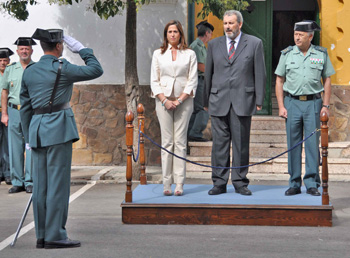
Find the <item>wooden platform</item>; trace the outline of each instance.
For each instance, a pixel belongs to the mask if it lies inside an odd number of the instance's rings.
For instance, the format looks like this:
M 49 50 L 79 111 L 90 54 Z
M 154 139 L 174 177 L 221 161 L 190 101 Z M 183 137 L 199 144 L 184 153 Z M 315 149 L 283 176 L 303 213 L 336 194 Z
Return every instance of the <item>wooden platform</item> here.
M 256 225 L 279 226 L 332 226 L 332 205 L 321 205 L 321 197 L 310 196 L 305 193 L 306 189 L 302 189 L 302 194 L 294 196 L 283 196 L 287 186 L 270 186 L 254 185 L 248 187 L 253 191 L 253 196 L 244 196 L 234 193 L 233 187 L 228 188 L 228 193 L 216 196 L 209 196 L 207 193 L 211 186 L 209 185 L 185 185 L 185 195 L 180 197 L 174 196 L 167 197 L 162 195 L 162 185 L 139 185 L 133 192 L 133 202 L 129 203 L 124 202 L 121 204 L 122 210 L 122 221 L 126 224 L 191 224 L 214 225 Z

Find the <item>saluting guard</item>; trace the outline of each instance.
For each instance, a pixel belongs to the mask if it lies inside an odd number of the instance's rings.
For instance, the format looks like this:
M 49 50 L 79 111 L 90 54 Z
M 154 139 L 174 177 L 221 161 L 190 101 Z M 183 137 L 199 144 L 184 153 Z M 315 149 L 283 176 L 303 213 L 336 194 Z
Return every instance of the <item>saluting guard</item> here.
M 70 190 L 72 150 L 72 143 L 80 139 L 79 137 L 73 112 L 69 103 L 72 95 L 73 83 L 94 79 L 102 75 L 103 71 L 100 64 L 94 55 L 92 49 L 86 48 L 79 42 L 72 37 L 64 36 L 62 29 L 53 29 L 49 30 L 37 29 L 32 37 L 39 40 L 44 53 L 39 62 L 28 66 L 24 73 L 21 94 L 21 118 L 23 122 L 24 136 L 32 150 L 33 170 L 33 206 L 37 243 L 36 248 L 61 248 L 80 247 L 80 241 L 70 240 L 67 235 L 66 228 Z M 63 59 L 59 59 L 63 52 L 63 41 L 73 53 L 78 53 L 85 62 L 85 66 L 74 65 Z

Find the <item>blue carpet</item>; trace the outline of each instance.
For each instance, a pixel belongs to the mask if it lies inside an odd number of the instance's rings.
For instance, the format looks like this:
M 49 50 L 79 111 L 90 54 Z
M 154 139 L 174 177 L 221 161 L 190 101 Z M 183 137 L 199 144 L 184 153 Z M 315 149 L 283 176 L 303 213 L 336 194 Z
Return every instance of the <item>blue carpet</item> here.
M 302 193 L 294 196 L 285 196 L 284 193 L 289 186 L 263 185 L 248 185 L 253 194 L 252 196 L 243 196 L 234 192 L 234 189 L 232 185 L 228 186 L 226 195 L 224 194 L 213 196 L 208 195 L 208 191 L 212 188 L 212 185 L 192 184 L 184 184 L 184 196 L 163 196 L 163 184 L 151 184 L 147 185 L 138 185 L 133 192 L 133 203 L 138 204 L 229 204 L 236 205 L 234 204 L 245 205 L 289 205 L 312 206 L 317 206 L 322 205 L 322 200 L 321 196 L 312 196 L 306 193 L 306 189 L 302 186 Z M 176 185 L 172 185 L 172 186 L 173 193 Z

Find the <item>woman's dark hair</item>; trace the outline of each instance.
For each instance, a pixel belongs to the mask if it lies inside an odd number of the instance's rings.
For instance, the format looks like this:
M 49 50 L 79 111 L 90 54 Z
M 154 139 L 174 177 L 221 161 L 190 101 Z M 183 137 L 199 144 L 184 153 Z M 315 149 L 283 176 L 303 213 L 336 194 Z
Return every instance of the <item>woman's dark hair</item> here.
M 163 44 L 160 48 L 161 50 L 161 54 L 164 54 L 165 52 L 168 48 L 168 43 L 167 34 L 168 30 L 171 25 L 176 25 L 177 28 L 180 34 L 179 47 L 180 51 L 181 50 L 187 49 L 187 46 L 183 30 L 182 26 L 180 22 L 176 20 L 171 20 L 171 21 L 167 23 L 164 29 L 164 33 Z

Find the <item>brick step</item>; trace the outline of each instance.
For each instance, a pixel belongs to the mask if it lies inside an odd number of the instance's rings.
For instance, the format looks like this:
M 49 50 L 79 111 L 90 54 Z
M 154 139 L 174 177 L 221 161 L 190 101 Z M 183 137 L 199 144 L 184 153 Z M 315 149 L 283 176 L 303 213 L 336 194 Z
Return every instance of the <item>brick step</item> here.
M 284 130 L 285 132 L 285 119 L 281 118 L 277 116 L 256 116 L 258 115 L 252 117 L 251 131 L 252 130 Z
M 286 135 L 286 131 L 284 130 L 251 130 L 250 138 L 250 142 L 253 143 L 286 143 L 287 141 Z
M 287 143 L 250 143 L 250 154 L 251 158 L 268 158 L 273 157 L 287 150 Z M 328 158 L 350 158 L 350 142 L 330 142 L 328 149 Z M 189 142 L 190 152 L 190 157 L 211 157 L 212 141 L 209 142 Z M 304 157 L 304 148 L 302 154 Z
M 250 146 L 250 156 L 253 157 L 272 157 L 277 155 L 287 150 L 287 144 L 285 143 L 251 143 Z M 211 156 L 212 142 L 191 142 L 189 143 L 190 149 L 190 155 L 193 156 Z M 232 150 L 231 153 L 232 155 Z
M 288 175 L 288 167 L 287 169 L 288 162 L 287 158 L 276 158 L 276 159 L 269 161 L 265 163 L 253 166 L 249 168 L 249 173 L 265 174 Z M 350 160 L 347 158 L 328 158 L 328 169 L 330 175 L 343 175 L 350 176 Z M 187 172 L 209 173 L 211 172 L 211 168 L 200 166 L 195 165 L 191 163 L 187 163 Z M 189 160 L 199 163 L 207 165 L 211 164 L 211 157 L 188 157 Z M 250 164 L 261 162 L 267 160 L 263 158 L 250 158 Z M 302 168 L 303 174 L 305 168 L 304 163 L 304 159 Z M 321 173 L 321 167 L 320 170 Z
M 285 135 L 285 120 L 277 116 L 264 116 L 256 115 L 252 117 L 251 131 L 252 137 L 251 142 L 258 142 L 262 140 L 276 142 L 280 141 L 283 142 L 286 140 L 281 137 L 275 137 L 275 134 Z M 211 130 L 211 119 L 209 119 L 207 127 L 203 132 L 204 138 L 208 139 L 212 139 Z M 272 132 L 277 131 L 278 132 Z M 278 115 L 278 110 L 277 113 Z
M 337 181 L 346 182 L 350 182 L 350 165 L 348 159 L 339 159 L 331 160 L 330 158 L 329 171 L 329 181 L 332 182 Z M 278 173 L 271 171 L 265 172 L 261 171 L 251 170 L 255 167 L 252 167 L 249 172 L 248 177 L 251 180 L 263 181 L 266 180 L 274 180 L 285 181 L 287 186 L 289 177 L 288 173 L 284 172 L 278 172 Z M 155 167 L 151 166 L 147 166 L 146 170 L 147 178 L 148 183 L 156 183 L 161 184 L 162 180 L 161 167 L 157 166 Z M 191 171 L 188 169 L 189 163 L 187 163 L 187 167 L 186 178 L 199 179 L 211 179 L 211 171 Z M 110 176 L 111 178 L 105 175 L 106 179 L 111 179 L 116 180 L 120 183 L 122 182 L 126 182 L 125 177 L 125 173 L 126 167 L 121 166 L 117 166 L 115 171 Z M 321 167 L 320 172 L 321 174 Z

